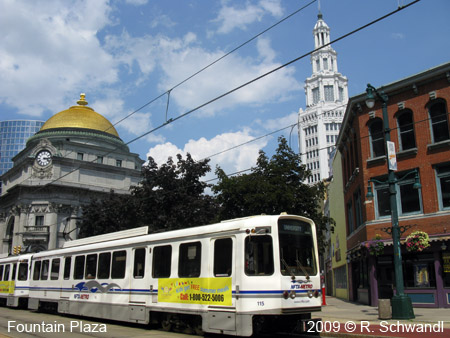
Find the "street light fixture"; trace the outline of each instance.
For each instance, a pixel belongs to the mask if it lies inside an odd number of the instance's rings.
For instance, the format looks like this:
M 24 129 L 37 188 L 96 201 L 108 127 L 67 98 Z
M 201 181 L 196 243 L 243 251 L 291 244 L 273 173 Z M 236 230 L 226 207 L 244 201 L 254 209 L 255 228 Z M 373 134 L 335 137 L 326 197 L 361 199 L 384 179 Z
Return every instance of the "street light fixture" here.
M 388 167 L 388 179 L 390 199 L 391 217 L 391 221 L 392 225 L 391 229 L 393 241 L 395 277 L 396 293 L 392 298 L 391 302 L 392 306 L 392 319 L 410 319 L 415 318 L 411 300 L 404 292 L 404 287 L 401 250 L 400 241 L 400 229 L 398 219 L 398 213 L 396 197 L 396 185 L 398 181 L 394 171 L 389 166 L 389 161 L 387 147 L 385 142 L 385 153 Z M 385 141 L 386 142 L 390 141 L 390 133 L 387 108 L 388 97 L 383 91 L 379 92 L 376 88 L 368 83 L 366 91 L 366 105 L 370 110 L 374 107 L 376 98 L 380 100 L 382 104 L 382 110 Z M 372 189 L 370 184 L 371 182 L 382 183 L 376 180 L 370 179 L 368 187 L 367 198 L 373 197 Z M 420 186 L 418 172 L 416 168 L 415 173 L 416 180 L 413 187 L 419 190 Z M 412 171 L 404 175 L 404 178 L 415 171 Z

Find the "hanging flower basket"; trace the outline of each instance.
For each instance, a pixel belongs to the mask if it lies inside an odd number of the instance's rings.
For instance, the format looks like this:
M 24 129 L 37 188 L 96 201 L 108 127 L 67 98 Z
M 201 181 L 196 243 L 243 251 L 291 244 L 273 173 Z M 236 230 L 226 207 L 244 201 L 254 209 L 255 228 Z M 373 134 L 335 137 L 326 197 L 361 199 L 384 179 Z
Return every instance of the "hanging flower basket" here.
M 384 250 L 384 244 L 382 240 L 381 241 L 381 237 L 378 233 L 374 238 L 373 240 L 368 243 L 368 249 L 370 254 L 376 256 L 383 254 Z
M 420 252 L 424 250 L 426 248 L 430 246 L 429 241 L 429 237 L 427 233 L 422 231 L 416 231 L 407 236 L 405 243 L 407 251 L 412 252 Z

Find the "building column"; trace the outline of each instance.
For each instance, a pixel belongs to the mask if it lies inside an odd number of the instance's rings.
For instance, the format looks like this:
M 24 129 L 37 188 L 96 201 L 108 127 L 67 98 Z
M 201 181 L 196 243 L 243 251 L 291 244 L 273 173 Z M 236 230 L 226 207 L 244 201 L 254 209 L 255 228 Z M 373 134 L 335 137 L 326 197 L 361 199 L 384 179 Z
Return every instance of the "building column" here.
M 58 218 L 57 207 L 58 206 L 50 204 L 49 207 L 49 211 L 50 211 L 48 223 L 47 222 L 49 234 L 48 244 L 48 248 L 49 250 L 57 248 L 58 225 L 57 222 Z
M 19 223 L 17 224 L 18 228 L 18 232 L 19 234 L 17 238 L 17 243 L 14 245 L 20 245 L 23 251 L 24 242 L 23 239 L 27 223 L 27 212 L 29 208 L 28 206 L 23 206 L 23 204 L 20 208 L 20 212 Z
M 438 308 L 444 308 L 447 303 L 446 297 L 446 293 L 444 289 L 443 276 L 443 268 L 441 264 L 440 255 L 440 251 L 435 251 L 433 252 L 434 258 L 435 278 L 436 282 L 436 303 Z

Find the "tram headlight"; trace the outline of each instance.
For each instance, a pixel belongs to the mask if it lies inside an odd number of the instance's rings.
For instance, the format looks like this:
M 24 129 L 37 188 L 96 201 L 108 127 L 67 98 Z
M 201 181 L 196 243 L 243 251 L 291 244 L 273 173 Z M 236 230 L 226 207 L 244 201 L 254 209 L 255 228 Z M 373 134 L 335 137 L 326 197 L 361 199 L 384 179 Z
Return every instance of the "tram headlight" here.
M 308 292 L 309 293 L 307 293 L 309 298 L 312 298 L 313 297 L 313 293 L 310 289 Z
M 288 291 L 284 291 L 283 294 L 284 299 L 288 299 L 289 297 L 289 292 Z
M 292 290 L 289 295 L 290 298 L 293 299 L 296 297 L 296 292 L 293 290 Z
M 320 293 L 316 290 L 314 293 L 314 297 L 317 298 L 318 298 L 319 294 Z

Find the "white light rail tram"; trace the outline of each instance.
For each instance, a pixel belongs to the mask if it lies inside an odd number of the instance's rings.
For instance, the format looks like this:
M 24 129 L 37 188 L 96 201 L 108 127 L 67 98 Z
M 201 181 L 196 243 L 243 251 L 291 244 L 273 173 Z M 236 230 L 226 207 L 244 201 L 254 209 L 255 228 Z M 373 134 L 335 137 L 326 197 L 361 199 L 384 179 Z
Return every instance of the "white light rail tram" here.
M 140 228 L 66 242 L 63 248 L 35 253 L 0 258 L 0 302 L 11 307 L 24 306 L 31 310 L 53 310 L 59 313 L 145 324 L 157 324 L 165 330 L 201 334 L 205 332 L 241 336 L 248 336 L 259 333 L 282 332 L 301 332 L 307 330 L 312 313 L 321 310 L 321 292 L 315 224 L 309 219 L 299 216 L 282 214 L 273 216 L 263 215 L 231 220 L 215 224 L 159 233 L 148 234 L 148 227 Z

